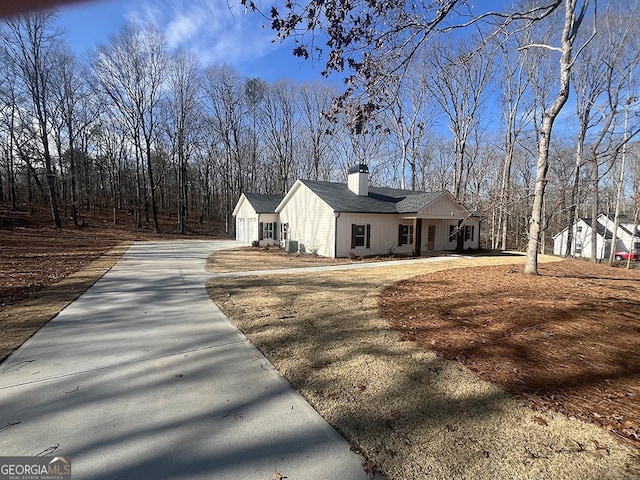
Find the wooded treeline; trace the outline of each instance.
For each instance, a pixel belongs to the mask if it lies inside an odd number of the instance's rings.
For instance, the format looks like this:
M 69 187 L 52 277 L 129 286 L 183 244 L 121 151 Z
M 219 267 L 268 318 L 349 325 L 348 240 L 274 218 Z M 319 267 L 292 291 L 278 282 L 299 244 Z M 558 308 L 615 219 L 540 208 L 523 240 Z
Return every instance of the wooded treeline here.
M 464 204 L 483 213 L 483 245 L 490 248 L 526 248 L 535 179 L 536 151 L 543 115 L 553 100 L 558 51 L 529 46 L 546 43 L 562 28 L 562 19 L 556 14 L 526 30 L 503 31 L 478 50 L 478 39 L 459 36 L 433 45 L 395 87 L 394 102 L 359 124 L 357 112 L 331 108 L 340 88 L 323 81 L 304 83 L 281 80 L 269 83 L 257 78 L 243 78 L 228 65 L 203 66 L 187 51 L 170 52 L 161 31 L 130 24 L 104 45 L 98 46 L 85 63 L 75 56 L 57 28 L 54 11 L 5 20 L 0 29 L 0 200 L 15 208 L 26 203 L 30 209 L 50 208 L 53 225 L 82 224 L 83 211 L 96 210 L 131 213 L 132 226 L 159 229 L 158 215 L 175 217 L 176 230 L 184 232 L 188 221 L 216 225 L 232 233 L 232 210 L 241 192 L 283 193 L 299 178 L 345 181 L 349 165 L 368 163 L 373 184 L 420 190 L 449 190 Z M 599 212 L 637 214 L 640 203 L 640 171 L 634 138 L 640 129 L 637 72 L 640 61 L 640 37 L 635 33 L 638 11 L 612 3 L 587 20 L 595 26 L 580 31 L 582 48 L 575 58 L 571 74 L 572 93 L 552 139 L 548 181 L 544 207 L 544 245 L 576 216 L 595 217 Z

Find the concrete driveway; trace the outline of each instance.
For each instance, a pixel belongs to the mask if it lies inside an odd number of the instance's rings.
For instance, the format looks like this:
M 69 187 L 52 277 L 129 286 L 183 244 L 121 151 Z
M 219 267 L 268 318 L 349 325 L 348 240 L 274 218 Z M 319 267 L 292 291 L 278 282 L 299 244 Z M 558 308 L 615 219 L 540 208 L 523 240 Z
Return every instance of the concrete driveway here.
M 106 275 L 0 365 L 0 456 L 61 455 L 72 458 L 73 479 L 197 479 L 270 480 L 276 470 L 291 480 L 366 479 L 361 458 L 349 450 L 349 445 L 275 370 L 267 360 L 238 332 L 208 297 L 204 282 L 213 275 L 204 272 L 205 258 L 215 250 L 235 246 L 235 242 L 181 241 L 136 243 Z

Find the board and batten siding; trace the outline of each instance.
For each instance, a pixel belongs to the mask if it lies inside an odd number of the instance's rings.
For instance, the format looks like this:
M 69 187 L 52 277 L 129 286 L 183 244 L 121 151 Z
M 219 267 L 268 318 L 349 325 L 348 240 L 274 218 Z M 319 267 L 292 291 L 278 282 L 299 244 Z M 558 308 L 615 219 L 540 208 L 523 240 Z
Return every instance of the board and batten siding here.
M 300 250 L 308 253 L 317 249 L 317 254 L 322 256 L 333 257 L 335 246 L 335 217 L 333 209 L 301 182 L 297 182 L 279 208 L 280 224 L 288 224 L 289 232 L 289 239 L 297 241 Z
M 411 253 L 412 249 L 410 245 L 401 247 L 401 250 L 397 248 L 398 234 L 398 226 L 402 223 L 400 217 L 383 214 L 341 213 L 337 220 L 338 227 L 337 250 L 337 257 L 347 257 L 351 253 L 356 256 L 364 256 L 388 254 L 390 250 L 399 253 Z M 351 248 L 352 225 L 370 225 L 370 248 L 365 248 L 367 246 Z
M 480 220 L 475 217 L 470 217 L 468 211 L 456 203 L 450 194 L 444 194 L 436 200 L 423 208 L 417 213 L 417 217 L 422 219 L 422 241 L 421 250 L 423 254 L 428 250 L 428 225 L 436 225 L 434 248 L 432 250 L 454 250 L 457 246 L 457 238 L 450 238 L 451 226 L 457 233 L 459 221 L 463 220 L 462 233 L 464 239 L 463 244 L 463 249 L 478 249 L 480 246 Z M 464 227 L 472 227 L 472 237 L 466 239 Z
M 458 220 L 426 219 L 422 219 L 422 233 L 421 254 L 428 254 L 429 251 L 442 250 L 453 250 L 457 247 L 456 239 L 450 240 L 450 226 L 457 230 Z M 428 249 L 428 232 L 430 224 L 435 226 L 435 235 L 434 248 L 431 250 Z
M 236 240 L 248 243 L 258 239 L 258 231 L 257 227 L 258 223 L 258 215 L 255 210 L 243 195 L 237 208 L 235 213 L 236 215 Z
M 390 253 L 411 255 L 413 251 L 413 244 L 405 244 L 398 247 L 399 225 L 414 225 L 414 218 L 404 218 L 400 215 L 392 216 L 385 214 L 363 214 L 341 213 L 338 219 L 337 257 L 347 257 L 351 253 L 356 256 L 386 255 Z M 456 248 L 456 239 L 450 240 L 450 226 L 457 228 L 458 220 L 422 219 L 421 252 L 425 256 L 429 251 L 444 250 L 452 250 Z M 370 246 L 351 248 L 351 239 L 352 225 L 370 225 Z M 474 238 L 464 242 L 464 248 L 479 248 L 479 220 L 467 220 L 465 224 L 474 227 Z M 429 224 L 435 226 L 435 233 L 433 249 L 429 250 L 428 237 Z
M 453 197 L 448 194 L 444 194 L 417 212 L 417 217 L 424 219 L 422 220 L 431 218 L 440 220 L 449 218 L 459 220 L 467 218 L 469 212 L 459 206 L 453 202 Z

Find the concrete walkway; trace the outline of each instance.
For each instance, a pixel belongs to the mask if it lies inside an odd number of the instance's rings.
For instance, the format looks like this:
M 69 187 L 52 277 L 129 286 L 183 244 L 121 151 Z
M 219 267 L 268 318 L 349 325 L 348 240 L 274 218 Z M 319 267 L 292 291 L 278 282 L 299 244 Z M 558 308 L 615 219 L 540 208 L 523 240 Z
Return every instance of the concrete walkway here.
M 361 458 L 349 450 L 349 445 L 273 368 L 208 298 L 204 282 L 213 275 L 204 272 L 205 258 L 215 250 L 238 245 L 234 242 L 183 241 L 135 243 L 113 269 L 0 365 L 0 456 L 29 455 L 63 455 L 72 458 L 73 479 L 161 479 L 270 480 L 276 470 L 291 480 L 366 479 Z

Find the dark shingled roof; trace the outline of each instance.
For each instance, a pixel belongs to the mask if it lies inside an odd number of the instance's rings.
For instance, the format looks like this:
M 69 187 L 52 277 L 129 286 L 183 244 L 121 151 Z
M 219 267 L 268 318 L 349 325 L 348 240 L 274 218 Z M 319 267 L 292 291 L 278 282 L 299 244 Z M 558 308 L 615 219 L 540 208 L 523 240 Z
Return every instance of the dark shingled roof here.
M 613 233 L 603 225 L 599 222 L 596 222 L 596 232 L 602 237 L 606 240 L 611 240 L 613 237 Z M 591 218 L 582 218 L 582 219 L 589 227 L 593 228 L 593 223 Z
M 257 213 L 271 213 L 275 214 L 275 210 L 284 197 L 283 195 L 276 195 L 253 193 L 245 193 L 245 197 Z
M 607 228 L 605 228 L 601 223 L 597 222 L 596 229 L 597 233 L 607 240 L 611 240 L 613 237 L 613 232 Z M 620 224 L 619 224 L 618 228 L 627 234 L 631 236 L 632 235 L 632 231 L 621 224 L 626 223 L 628 224 L 633 222 L 633 220 L 626 216 L 620 215 L 619 220 Z M 583 221 L 593 229 L 592 218 L 582 218 Z M 614 222 L 614 215 L 607 215 L 610 221 Z
M 415 213 L 444 194 L 446 191 L 432 192 L 412 191 L 389 188 L 375 187 L 369 187 L 369 196 L 361 196 L 354 193 L 348 188 L 347 184 L 321 181 L 302 180 L 300 181 L 337 212 L 354 213 L 385 213 L 402 214 Z

